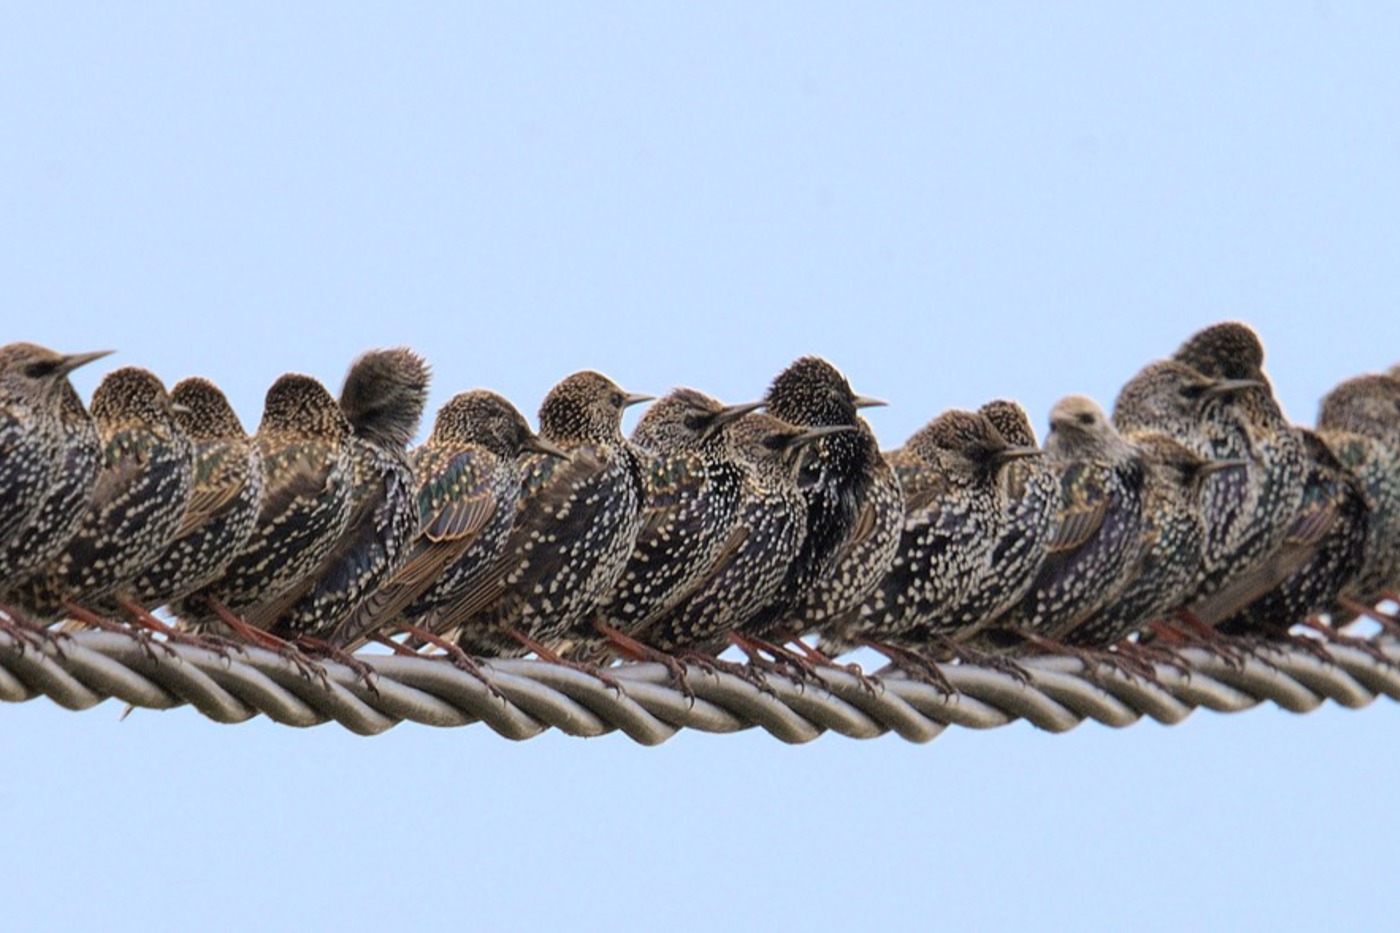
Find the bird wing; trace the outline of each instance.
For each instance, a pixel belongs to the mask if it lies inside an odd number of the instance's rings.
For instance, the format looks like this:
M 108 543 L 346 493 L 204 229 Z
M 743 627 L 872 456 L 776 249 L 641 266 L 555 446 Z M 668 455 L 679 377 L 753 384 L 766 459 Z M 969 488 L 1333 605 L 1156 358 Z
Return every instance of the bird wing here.
M 196 458 L 191 497 L 175 537 L 182 538 L 196 530 L 237 499 L 249 482 L 249 460 L 246 451 L 229 445 L 221 445 L 214 449 L 203 451 Z
M 1056 531 L 1049 544 L 1049 555 L 1072 552 L 1080 548 L 1100 530 L 1111 505 L 1111 498 L 1104 487 L 1096 466 L 1086 463 L 1073 463 L 1063 472 L 1061 480 L 1061 500 Z
M 587 448 L 578 448 L 566 459 L 541 454 L 531 455 L 522 466 L 521 492 L 516 507 L 517 523 L 498 558 L 488 572 L 484 573 L 469 590 L 463 593 L 433 619 L 431 627 L 440 632 L 445 632 L 492 606 L 506 592 L 508 576 L 518 568 L 522 551 L 531 534 L 538 530 L 540 521 L 548 523 L 571 508 L 575 502 L 589 498 L 600 479 L 604 464 Z M 519 523 L 519 518 L 526 514 L 534 516 L 536 521 Z
M 665 532 L 677 512 L 700 493 L 707 480 L 704 470 L 690 457 L 653 456 L 644 469 L 645 498 L 641 528 L 637 537 L 638 541 L 648 540 Z M 694 515 L 695 510 L 690 510 L 697 523 L 704 516 Z

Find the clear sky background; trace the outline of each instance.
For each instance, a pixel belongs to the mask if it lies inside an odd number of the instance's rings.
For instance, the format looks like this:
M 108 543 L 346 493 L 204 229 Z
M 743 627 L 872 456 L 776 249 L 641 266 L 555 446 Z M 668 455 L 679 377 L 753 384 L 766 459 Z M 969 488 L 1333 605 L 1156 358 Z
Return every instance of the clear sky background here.
M 820 352 L 845 369 L 858 391 L 890 399 L 870 420 L 891 447 L 941 410 L 1015 396 L 1043 423 L 1053 401 L 1076 391 L 1110 402 L 1122 381 L 1203 324 L 1241 317 L 1263 332 L 1276 389 L 1292 418 L 1310 423 L 1321 395 L 1341 379 L 1400 361 L 1400 15 L 1389 5 L 1322 3 L 1141 4 L 545 5 L 235 4 L 219 10 L 53 4 L 9 5 L 0 15 L 0 277 L 5 335 L 71 350 L 118 347 L 112 363 L 215 378 L 252 426 L 267 385 L 285 370 L 310 372 L 336 387 L 350 358 L 367 347 L 408 343 L 434 363 L 434 407 L 459 389 L 492 386 L 532 413 L 549 387 L 574 369 L 599 368 L 635 392 L 692 384 L 733 402 L 754 398 L 792 357 Z M 793 749 L 765 735 L 680 735 L 661 748 L 552 735 L 515 745 L 486 730 L 404 726 L 367 740 L 336 727 L 218 726 L 187 710 L 120 717 L 116 702 L 76 715 L 43 700 L 0 709 L 6 844 L 0 850 L 0 893 L 7 928 L 317 928 L 524 929 L 554 922 L 580 929 L 804 929 L 1296 927 L 1391 924 L 1399 813 L 1391 800 L 1400 710 L 1385 700 L 1364 711 L 1199 713 L 1175 728 L 951 731 L 928 746 L 830 737 Z

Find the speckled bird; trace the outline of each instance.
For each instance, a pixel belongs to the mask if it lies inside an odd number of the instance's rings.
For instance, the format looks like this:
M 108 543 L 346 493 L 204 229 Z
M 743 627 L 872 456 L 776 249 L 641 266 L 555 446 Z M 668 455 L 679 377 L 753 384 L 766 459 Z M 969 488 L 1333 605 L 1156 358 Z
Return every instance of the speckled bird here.
M 175 538 L 129 587 L 132 601 L 150 610 L 177 600 L 218 578 L 252 533 L 262 500 L 263 484 L 260 454 L 221 390 L 206 378 L 194 377 L 179 381 L 171 392 L 176 421 L 193 443 L 193 483 L 190 499 Z
M 534 433 L 516 407 L 495 392 L 476 390 L 455 395 L 438 412 L 431 436 L 413 453 L 420 529 L 394 576 L 374 591 L 330 637 L 332 644 L 352 649 L 367 636 L 402 621 L 436 630 L 438 613 L 451 613 L 454 602 L 475 584 L 501 554 L 515 518 L 523 458 L 530 452 L 566 458 L 567 453 Z
M 28 374 L 8 377 L 7 382 L 34 380 L 37 384 L 29 393 L 10 385 L 9 394 L 30 397 L 20 404 L 6 404 L 0 436 L 9 436 L 5 442 L 7 484 L 32 467 L 41 473 L 40 460 L 49 463 L 47 478 L 23 481 L 35 486 L 6 493 L 13 509 L 38 491 L 37 507 L 13 534 L 0 536 L 0 593 L 6 593 L 57 557 L 72 537 L 84 515 L 101 466 L 102 450 L 97 428 L 76 390 L 65 376 L 74 369 L 108 354 L 102 352 L 62 356 L 38 349 L 15 351 L 13 347 L 0 350 L 0 357 L 11 357 L 9 364 L 0 363 L 6 370 L 18 366 Z M 46 451 L 35 459 L 39 447 Z
M 863 640 L 906 646 L 912 637 L 921 646 L 932 637 L 947 637 L 966 632 L 988 619 L 1003 596 L 982 582 L 1000 568 L 994 567 L 993 555 L 1001 541 L 1012 510 L 1006 495 L 1003 467 L 1017 459 L 1042 456 L 1039 448 L 1010 446 L 987 417 L 979 413 L 953 410 L 941 414 L 910 437 L 902 448 L 888 456 L 904 488 L 905 515 L 900 543 L 889 571 L 856 610 L 823 629 L 822 649 L 833 654 Z M 1025 586 L 1033 579 L 1026 573 Z
M 1340 595 L 1353 604 L 1371 608 L 1400 589 L 1400 380 L 1384 375 L 1370 375 L 1352 378 L 1338 385 L 1322 400 L 1317 421 L 1317 433 L 1359 482 L 1367 502 L 1369 519 L 1365 560 L 1360 571 Z M 1334 621 L 1347 622 L 1356 615 L 1355 609 L 1340 607 L 1334 611 Z
M 1110 648 L 1183 604 L 1195 591 L 1204 551 L 1207 530 L 1203 481 L 1214 472 L 1230 469 L 1243 470 L 1249 461 L 1207 460 L 1164 433 L 1144 432 L 1125 436 L 1141 452 L 1145 468 L 1141 556 L 1125 588 L 1107 605 L 1066 632 L 1062 640 L 1073 647 Z
M 1301 506 L 1307 465 L 1301 434 L 1284 418 L 1263 369 L 1264 349 L 1257 335 L 1247 326 L 1236 321 L 1209 326 L 1188 339 L 1172 357 L 1210 378 L 1255 381 L 1259 386 L 1242 388 L 1223 397 L 1225 403 L 1210 407 L 1211 417 L 1204 421 L 1211 459 L 1252 459 L 1255 467 L 1245 472 L 1244 497 L 1237 510 L 1225 516 L 1214 516 L 1207 542 L 1207 570 L 1189 610 L 1204 621 L 1230 613 L 1229 606 L 1212 595 L 1273 554 L 1282 545 Z M 1240 483 L 1240 471 L 1224 471 L 1210 482 Z
M 1070 396 L 1055 404 L 1050 415 L 1051 429 L 1045 444 L 1046 455 L 1059 477 L 1061 490 L 1056 532 L 1034 582 L 1022 601 L 996 622 L 996 628 L 1056 640 L 1111 601 L 1125 587 L 1141 552 L 1144 469 L 1141 453 L 1119 435 L 1096 402 L 1082 396 Z
M 981 580 L 969 599 L 979 599 L 991 606 L 986 618 L 972 626 L 960 639 L 982 630 L 1020 601 L 1033 583 L 1057 530 L 1060 498 L 1060 480 L 1050 459 L 1043 457 L 1013 457 L 1000 468 L 1009 512 L 1000 537 L 990 556 L 990 573 Z M 993 425 L 1006 443 L 1016 448 L 1040 448 L 1027 412 L 1014 401 L 1000 399 L 984 404 L 979 410 Z
M 454 639 L 466 653 L 482 655 L 517 655 L 531 649 L 549 654 L 570 648 L 586 634 L 582 624 L 621 577 L 641 524 L 643 488 L 641 452 L 620 433 L 621 416 L 627 406 L 650 400 L 650 396 L 629 394 L 600 373 L 584 371 L 566 378 L 548 393 L 539 411 L 540 435 L 568 453 L 567 459 L 537 453 L 526 458 L 515 522 L 500 559 L 434 623 L 438 635 Z
M 1363 568 L 1369 519 L 1363 486 L 1314 432 L 1300 428 L 1307 465 L 1303 501 L 1282 545 L 1263 563 L 1248 571 L 1219 592 L 1226 606 L 1244 604 L 1241 610 L 1218 622 L 1218 629 L 1227 634 L 1260 633 L 1282 637 L 1293 624 L 1334 607 L 1338 596 Z M 1236 593 L 1252 594 L 1256 585 L 1267 590 L 1257 598 L 1236 597 Z
M 1213 592 L 1263 557 L 1258 551 L 1258 538 L 1251 538 L 1252 509 L 1256 503 L 1262 485 L 1255 479 L 1262 469 L 1252 454 L 1247 420 L 1237 405 L 1237 395 L 1258 390 L 1262 384 L 1255 379 L 1224 379 L 1207 376 L 1184 363 L 1166 359 L 1145 366 L 1121 389 L 1114 408 L 1114 423 L 1124 434 L 1164 433 L 1205 459 L 1244 462 L 1241 468 L 1212 471 L 1200 481 L 1206 534 L 1199 573 L 1186 602 L 1193 605 L 1202 594 Z
M 246 615 L 247 622 L 283 638 L 303 636 L 324 640 L 363 600 L 398 569 L 420 527 L 416 483 L 407 448 L 419 426 L 426 403 L 430 375 L 426 360 L 406 347 L 369 351 L 351 363 L 338 402 L 351 427 L 351 482 L 349 516 L 346 527 L 317 568 L 283 596 Z
M 806 530 L 807 503 L 800 486 L 801 478 L 813 475 L 803 470 L 811 447 L 824 438 L 855 430 L 850 426 L 830 426 L 806 429 L 790 425 L 770 415 L 754 413 L 737 420 L 732 429 L 733 444 L 745 471 L 738 520 L 717 561 L 709 567 L 705 576 L 681 602 L 635 634 L 638 640 L 661 651 L 714 653 L 725 648 L 727 636 L 771 602 L 787 578 L 790 563 L 798 557 Z
M 308 578 L 340 539 L 349 519 L 352 476 L 351 427 L 339 405 L 321 383 L 306 375 L 290 374 L 280 377 L 268 390 L 255 444 L 260 454 L 264 491 L 253 533 L 219 578 L 184 601 L 182 619 L 195 628 L 205 628 L 217 620 L 209 599 L 238 614 L 254 614 Z
M 74 534 L 60 554 L 20 589 L 19 601 L 38 618 L 53 619 L 65 614 L 65 602 L 85 608 L 108 605 L 108 597 L 123 597 L 129 584 L 166 548 L 180 527 L 192 490 L 194 448 L 175 417 L 167 390 L 153 373 L 137 367 L 125 367 L 107 374 L 93 394 L 91 409 L 103 449 L 101 468 L 86 510 Z
M 643 452 L 644 502 L 642 524 L 622 578 L 597 609 L 596 620 L 626 636 L 643 628 L 685 596 L 709 570 L 732 535 L 738 516 L 745 474 L 732 438 L 731 426 L 738 419 L 759 407 L 757 402 L 727 406 L 692 388 L 679 388 L 658 400 L 643 416 L 630 438 Z
M 765 398 L 767 412 L 797 427 L 852 427 L 857 430 L 835 433 L 815 443 L 804 467 L 803 493 L 807 503 L 807 532 L 776 599 L 745 624 L 745 631 L 755 637 L 785 639 L 800 636 L 855 608 L 887 572 L 898 545 L 904 510 L 902 492 L 893 470 L 885 461 L 872 430 L 857 410 L 885 403 L 856 394 L 840 371 L 823 359 L 811 356 L 796 360 L 774 379 Z

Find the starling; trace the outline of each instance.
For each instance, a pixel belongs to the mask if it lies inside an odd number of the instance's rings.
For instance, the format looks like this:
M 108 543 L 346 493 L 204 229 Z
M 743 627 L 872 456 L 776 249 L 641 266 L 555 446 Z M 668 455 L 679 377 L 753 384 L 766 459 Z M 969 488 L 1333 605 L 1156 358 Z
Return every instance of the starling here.
M 805 463 L 802 485 L 807 507 L 807 533 L 776 598 L 743 626 L 746 634 L 759 639 L 776 634 L 785 639 L 797 637 L 855 608 L 886 574 L 898 546 L 904 509 L 899 481 L 882 455 L 872 429 L 858 414 L 858 409 L 885 403 L 855 394 L 846 378 L 826 360 L 811 356 L 797 360 L 775 378 L 764 400 L 768 413 L 797 427 L 854 427 L 854 431 L 837 432 L 818 441 Z
M 1011 458 L 1001 469 L 1009 514 L 990 556 L 992 572 L 978 584 L 990 596 L 993 607 L 986 618 L 973 627 L 973 632 L 983 628 L 1021 600 L 1032 584 L 1056 532 L 1060 497 L 1060 482 L 1053 464 L 1043 457 Z M 994 400 L 979 408 L 1006 442 L 1014 448 L 1040 448 L 1029 418 L 1020 404 L 1007 400 Z
M 1070 396 L 1055 404 L 1050 416 L 1051 429 L 1045 445 L 1047 456 L 1059 478 L 1061 488 L 1056 531 L 1047 548 L 1047 554 L 1026 596 L 996 622 L 997 628 L 1055 641 L 1114 599 L 1125 586 L 1141 552 L 1144 469 L 1141 453 L 1117 433 L 1097 404 L 1084 396 Z
M 1067 632 L 1062 640 L 1072 647 L 1109 648 L 1183 604 L 1193 593 L 1200 571 L 1207 531 L 1203 482 L 1210 474 L 1227 469 L 1243 469 L 1248 461 L 1207 460 L 1164 433 L 1144 432 L 1125 436 L 1142 454 L 1144 468 L 1142 552 L 1127 584 L 1114 600 Z
M 1039 448 L 1010 446 L 984 414 L 953 410 L 940 415 L 909 438 L 903 448 L 887 457 L 898 473 L 904 492 L 905 517 L 900 542 L 890 569 L 857 609 L 823 631 L 822 650 L 867 640 L 903 646 L 912 634 L 921 645 L 930 638 L 963 634 L 988 619 L 1005 595 L 984 582 L 1005 572 L 992 558 L 1002 541 L 1014 506 L 1007 498 L 1003 467 L 1021 458 L 1042 456 Z M 1033 567 L 1023 572 L 1022 592 L 1031 582 Z
M 625 636 L 640 630 L 674 605 L 696 585 L 715 562 L 737 522 L 745 475 L 729 429 L 736 420 L 760 407 L 758 402 L 727 406 L 695 390 L 681 387 L 654 403 L 633 431 L 632 442 L 643 450 L 644 505 L 641 527 L 622 578 L 597 609 L 596 620 Z
M 5 453 L 0 459 L 0 588 L 9 587 L 56 555 L 82 512 L 82 502 L 62 496 L 69 485 L 67 472 L 70 440 L 76 431 L 90 440 L 89 454 L 96 445 L 90 419 L 67 378 L 74 369 L 108 354 L 104 352 L 64 355 L 33 344 L 15 343 L 0 347 L 0 449 Z M 90 488 L 96 474 L 95 458 L 83 472 L 83 486 Z
M 399 567 L 419 527 L 416 482 L 406 449 L 418 427 L 425 406 L 430 375 L 425 360 L 405 347 L 367 352 L 352 363 L 341 390 L 340 406 L 352 429 L 349 516 L 346 527 L 317 568 L 283 596 L 246 616 L 246 622 L 284 638 L 303 636 L 323 639 Z
M 568 458 L 533 453 L 524 464 L 514 526 L 498 559 L 488 571 L 445 612 L 437 613 L 433 626 L 439 636 L 453 638 L 466 653 L 482 655 L 517 655 L 529 650 L 554 658 L 584 634 L 581 623 L 615 585 L 624 569 L 641 523 L 643 482 L 640 451 L 621 434 L 620 423 L 625 407 L 651 399 L 647 396 L 629 394 L 598 372 L 584 371 L 566 378 L 548 393 L 539 411 L 540 436 L 567 452 Z
M 534 434 L 513 404 L 493 392 L 478 390 L 455 395 L 438 413 L 431 436 L 414 453 L 420 529 L 398 571 L 367 598 L 329 640 L 338 646 L 352 650 L 363 638 L 400 620 L 434 629 L 434 613 L 449 610 L 458 597 L 469 590 L 501 554 L 514 521 L 521 480 L 520 464 L 528 451 L 567 458 L 561 449 Z
M 20 602 L 40 618 L 54 619 L 73 608 L 110 605 L 109 597 L 122 597 L 130 583 L 164 551 L 180 527 L 192 491 L 193 445 L 175 418 L 170 398 L 160 380 L 147 370 L 125 366 L 106 375 L 93 394 L 91 410 L 102 445 L 102 465 L 86 510 L 74 534 L 59 555 L 21 588 Z
M 223 615 L 220 608 L 248 616 L 273 603 L 312 574 L 341 537 L 349 518 L 352 462 L 350 425 L 336 401 L 318 381 L 305 375 L 290 374 L 280 377 L 268 391 L 255 443 L 261 459 L 263 495 L 253 532 L 219 578 L 183 602 L 182 620 L 199 629 L 207 626 Z
M 171 392 L 176 420 L 193 444 L 193 483 L 190 499 L 174 540 L 129 586 L 131 600 L 147 610 L 176 601 L 217 578 L 245 544 L 253 530 L 263 495 L 261 456 L 220 389 L 207 379 L 195 377 L 178 382 Z
M 855 432 L 852 426 L 829 426 L 805 429 L 788 424 L 770 415 L 754 413 L 737 420 L 732 429 L 733 442 L 744 472 L 738 519 L 716 562 L 709 566 L 703 579 L 675 606 L 635 633 L 637 640 L 664 652 L 693 651 L 713 653 L 723 649 L 729 633 L 752 617 L 778 594 L 801 547 L 806 531 L 807 504 L 800 486 L 807 452 L 814 443 L 837 434 Z
M 1385 598 L 1391 598 L 1400 584 L 1400 380 L 1382 374 L 1352 378 L 1335 387 L 1321 402 L 1316 431 L 1341 462 L 1358 479 L 1365 494 L 1369 516 L 1366 553 L 1362 569 L 1341 593 L 1351 608 L 1334 613 L 1334 621 L 1350 621 L 1359 606 L 1369 609 Z
M 1343 465 L 1315 432 L 1299 429 L 1307 462 L 1303 499 L 1282 545 L 1266 560 L 1218 592 L 1223 606 L 1242 605 L 1241 610 L 1222 620 L 1208 616 L 1201 617 L 1227 634 L 1261 633 L 1281 637 L 1295 624 L 1334 607 L 1338 596 L 1363 568 L 1370 514 L 1361 482 Z M 1250 598 L 1257 588 L 1268 587 L 1261 597 Z
M 1204 576 L 1188 611 L 1202 619 L 1230 611 L 1212 595 L 1276 552 L 1288 535 L 1303 498 L 1303 484 L 1307 468 L 1302 437 L 1283 416 L 1263 369 L 1264 351 L 1257 335 L 1244 324 L 1229 322 L 1203 329 L 1184 343 L 1173 358 L 1212 379 L 1253 381 L 1259 385 L 1239 388 L 1222 397 L 1225 403 L 1211 406 L 1203 422 L 1208 447 L 1205 453 L 1212 459 L 1251 459 L 1254 465 L 1247 471 L 1223 471 L 1208 481 L 1233 485 L 1243 494 L 1225 514 L 1211 516 Z

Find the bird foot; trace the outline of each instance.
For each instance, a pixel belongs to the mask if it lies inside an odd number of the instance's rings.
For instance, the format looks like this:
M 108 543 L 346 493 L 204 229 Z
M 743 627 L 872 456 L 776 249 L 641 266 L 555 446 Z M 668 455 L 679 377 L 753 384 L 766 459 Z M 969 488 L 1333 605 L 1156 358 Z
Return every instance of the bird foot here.
M 938 663 L 914 650 L 868 638 L 859 638 L 858 643 L 874 650 L 887 658 L 897 669 L 916 680 L 934 686 L 944 697 L 951 697 L 959 693 L 943 672 Z
M 512 638 L 544 661 L 584 673 L 594 677 L 614 691 L 620 699 L 626 692 L 622 684 L 596 666 L 568 660 L 524 633 L 513 630 L 509 633 Z
M 1105 650 L 1071 645 L 1038 635 L 1023 633 L 1027 643 L 1050 655 L 1060 655 L 1070 657 L 1080 661 L 1085 679 L 1101 688 L 1107 688 L 1102 675 L 1105 669 L 1114 671 L 1126 677 L 1134 677 L 1156 683 L 1155 669 L 1140 660 Z
M 67 633 L 52 631 L 36 624 L 21 612 L 9 606 L 0 606 L 0 630 L 8 634 L 15 640 L 18 654 L 22 656 L 26 649 L 31 648 L 40 654 L 46 646 L 52 646 L 60 657 L 65 657 L 61 641 L 70 637 Z
M 636 661 L 659 663 L 666 667 L 669 673 L 671 682 L 687 699 L 689 705 L 693 707 L 695 699 L 695 693 L 688 680 L 685 664 L 676 656 L 652 647 L 624 633 L 620 630 L 604 622 L 595 620 L 595 629 L 613 646 L 624 655 Z
M 299 635 L 292 643 L 305 655 L 319 655 L 339 663 L 355 672 L 357 678 L 372 695 L 379 696 L 379 691 L 375 683 L 379 675 L 375 668 L 352 654 L 325 640 L 308 635 Z
M 143 607 L 129 600 L 117 599 L 117 604 L 127 615 L 129 621 L 140 629 L 163 636 L 166 643 L 184 644 L 213 651 L 226 661 L 231 660 L 226 644 L 220 644 L 201 636 L 179 631 L 157 618 Z
M 475 660 L 458 645 L 424 628 L 411 624 L 403 626 L 404 631 L 428 644 L 442 649 L 454 666 L 478 679 L 496 699 L 504 701 L 506 697 Z M 386 639 L 395 648 L 411 654 L 415 653 L 393 641 Z
M 1155 670 L 1157 665 L 1168 666 L 1180 671 L 1188 680 L 1192 673 L 1191 668 L 1183 657 L 1171 649 L 1127 641 L 1123 641 L 1109 649 L 1114 653 L 1122 657 L 1132 659 L 1145 666 L 1153 674 L 1151 679 L 1155 679 Z
M 677 657 L 691 663 L 708 673 L 713 674 L 720 672 L 728 673 L 754 686 L 761 692 L 776 699 L 777 694 L 760 671 L 746 664 L 722 660 L 695 650 L 687 650 L 679 653 Z
M 999 672 L 1011 677 L 1023 686 L 1029 686 L 1031 682 L 1030 673 L 1008 656 L 992 652 L 984 651 L 960 644 L 943 636 L 934 636 L 935 642 L 960 663 L 981 667 Z
M 209 599 L 208 605 L 218 618 L 237 636 L 246 642 L 276 653 L 295 667 L 299 675 L 308 680 L 318 679 L 328 691 L 332 685 L 325 668 L 313 662 L 293 644 L 247 623 L 230 609 L 217 600 Z
M 1219 632 L 1189 614 L 1179 614 L 1176 620 L 1161 620 L 1151 623 L 1149 629 L 1153 639 L 1184 648 L 1194 647 L 1207 651 L 1217 657 L 1228 667 L 1236 671 L 1242 671 L 1249 658 L 1249 652 L 1240 646 L 1239 640 Z
M 1393 668 L 1399 666 L 1395 660 L 1386 654 L 1372 640 L 1344 634 L 1337 631 L 1314 617 L 1310 617 L 1302 623 L 1306 628 L 1316 632 L 1328 643 L 1354 648 L 1364 653 L 1382 665 Z M 1310 642 L 1316 644 L 1316 639 L 1301 637 L 1294 637 L 1295 642 Z M 1335 664 L 1335 659 L 1325 652 L 1327 662 Z
M 159 663 L 161 659 L 156 652 L 157 645 L 165 652 L 166 659 L 179 659 L 178 653 L 166 643 L 155 641 L 150 630 L 143 628 L 118 622 L 91 611 L 71 601 L 64 601 L 63 610 L 72 620 L 92 628 L 123 634 L 133 639 L 151 662 Z
M 818 672 L 815 664 L 792 651 L 776 643 L 755 637 L 731 633 L 731 642 L 748 656 L 750 667 L 784 676 L 803 688 L 809 680 L 829 690 L 830 685 Z

